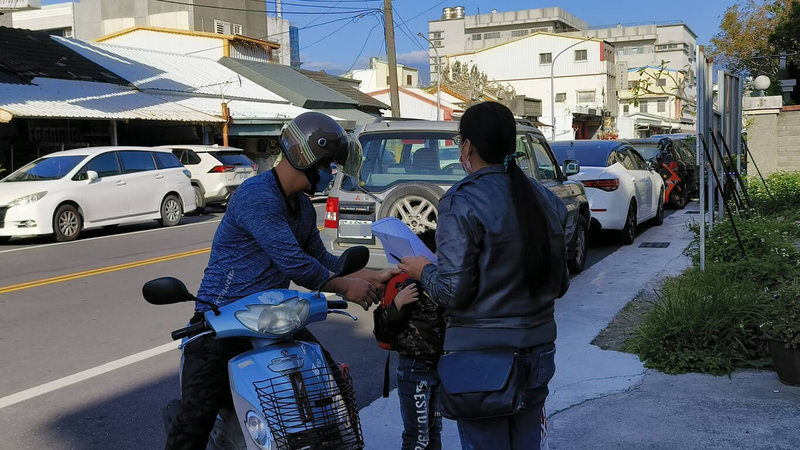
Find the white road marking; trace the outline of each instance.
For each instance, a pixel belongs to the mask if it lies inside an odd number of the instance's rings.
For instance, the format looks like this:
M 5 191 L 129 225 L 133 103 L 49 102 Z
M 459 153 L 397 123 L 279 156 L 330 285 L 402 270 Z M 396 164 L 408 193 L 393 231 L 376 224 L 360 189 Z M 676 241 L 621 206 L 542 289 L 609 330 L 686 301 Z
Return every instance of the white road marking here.
M 29 250 L 34 250 L 49 247 L 74 244 L 96 240 L 128 236 L 138 234 L 168 230 L 179 230 L 187 227 L 221 222 L 221 218 L 216 220 L 206 221 L 182 225 L 175 227 L 161 227 L 153 229 L 129 232 L 110 235 L 77 240 L 68 242 L 62 242 L 37 245 L 29 247 L 23 247 L 0 251 L 0 254 Z
M 179 342 L 175 341 L 147 350 L 92 368 L 10 395 L 0 398 L 0 409 L 19 403 L 86 380 L 146 359 L 177 349 Z

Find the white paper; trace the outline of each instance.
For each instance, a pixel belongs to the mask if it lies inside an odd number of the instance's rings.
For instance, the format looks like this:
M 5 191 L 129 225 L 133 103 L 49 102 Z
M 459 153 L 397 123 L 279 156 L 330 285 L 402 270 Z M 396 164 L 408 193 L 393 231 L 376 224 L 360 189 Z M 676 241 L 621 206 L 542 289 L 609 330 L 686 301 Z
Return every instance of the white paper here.
M 437 258 L 414 233 L 410 228 L 397 218 L 388 217 L 377 221 L 372 224 L 372 232 L 381 242 L 388 261 L 393 264 L 399 263 L 399 259 L 411 256 L 421 256 L 425 257 L 434 263 L 437 263 Z

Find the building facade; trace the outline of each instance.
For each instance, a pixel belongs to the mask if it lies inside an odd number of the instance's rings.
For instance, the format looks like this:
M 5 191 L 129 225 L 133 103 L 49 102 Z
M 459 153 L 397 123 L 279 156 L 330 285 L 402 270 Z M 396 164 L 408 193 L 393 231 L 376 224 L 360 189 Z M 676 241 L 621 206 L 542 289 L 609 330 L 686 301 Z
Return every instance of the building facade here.
M 619 92 L 619 113 L 617 124 L 620 139 L 632 139 L 649 137 L 654 134 L 687 133 L 695 131 L 694 120 L 691 114 L 693 106 L 685 91 L 686 81 L 686 73 L 677 70 L 654 67 L 646 67 L 639 69 L 629 69 L 626 83 Z M 640 89 L 635 89 L 638 84 Z
M 615 48 L 608 43 L 597 39 L 583 39 L 561 34 L 538 32 L 519 39 L 473 52 L 447 57 L 448 67 L 457 62 L 470 68 L 474 67 L 494 82 L 511 86 L 517 95 L 547 99 L 541 102 L 542 111 L 540 121 L 547 126 L 552 125 L 555 118 L 555 134 L 552 129 L 545 130 L 545 135 L 556 140 L 585 139 L 600 137 L 615 127 L 613 119 L 617 114 Z M 516 64 L 508 64 L 512 59 Z
M 354 70 L 342 76 L 361 81 L 359 89 L 363 92 L 370 93 L 389 87 L 389 66 L 387 62 L 374 57 L 370 59 L 370 65 L 369 69 Z M 398 87 L 409 87 L 414 88 L 418 87 L 418 69 L 413 67 L 397 64 Z

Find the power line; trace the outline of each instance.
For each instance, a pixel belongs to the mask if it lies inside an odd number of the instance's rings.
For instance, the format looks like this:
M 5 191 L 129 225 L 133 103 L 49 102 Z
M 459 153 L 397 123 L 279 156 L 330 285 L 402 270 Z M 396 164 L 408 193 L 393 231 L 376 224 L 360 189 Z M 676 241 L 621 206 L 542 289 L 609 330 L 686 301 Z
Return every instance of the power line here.
M 394 20 L 395 25 L 418 47 L 422 50 L 430 51 L 421 46 L 418 40 L 414 35 L 412 30 L 410 30 L 407 24 L 407 21 L 403 21 L 402 17 L 400 17 L 399 13 L 395 9 L 395 13 L 402 22 L 398 23 Z M 407 31 L 403 30 L 403 25 Z
M 185 6 L 201 7 L 205 8 L 222 10 L 246 12 L 257 13 L 262 13 L 266 14 L 266 8 L 263 10 L 257 10 L 251 9 L 219 6 L 207 5 L 200 5 L 191 3 L 181 2 L 174 0 L 155 0 L 160 2 Z M 361 9 L 356 9 L 340 10 L 336 12 L 328 12 L 331 14 L 338 14 L 361 13 L 375 11 L 379 11 L 379 8 L 363 8 Z M 281 11 L 284 13 L 290 14 L 313 15 L 320 14 L 316 11 Z M 325 8 L 329 6 L 318 5 L 315 7 Z M 303 7 L 312 7 L 309 5 L 300 5 Z
M 312 46 L 328 38 L 334 34 L 340 31 L 349 24 L 354 23 L 359 19 L 365 17 L 363 14 L 353 18 L 349 21 L 345 23 L 340 27 L 328 34 L 317 40 L 312 43 L 302 47 L 303 49 L 307 49 Z
M 377 24 L 372 27 L 368 33 L 362 46 L 358 54 L 355 58 L 353 62 L 345 72 L 346 73 L 351 71 L 363 53 L 364 50 L 367 44 L 372 33 L 377 26 L 381 24 L 380 19 Z

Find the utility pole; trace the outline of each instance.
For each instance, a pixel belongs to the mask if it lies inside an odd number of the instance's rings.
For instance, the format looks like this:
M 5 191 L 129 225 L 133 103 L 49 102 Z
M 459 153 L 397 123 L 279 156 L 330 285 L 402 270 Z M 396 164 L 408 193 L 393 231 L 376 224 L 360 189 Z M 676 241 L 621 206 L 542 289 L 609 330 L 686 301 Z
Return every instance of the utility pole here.
M 392 117 L 400 117 L 400 105 L 398 88 L 397 67 L 395 49 L 394 30 L 392 12 L 391 0 L 384 0 L 384 12 L 385 36 L 387 49 L 389 78 L 390 98 L 390 104 L 392 112 Z

